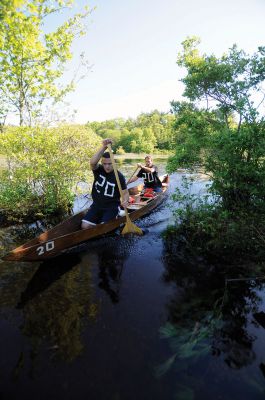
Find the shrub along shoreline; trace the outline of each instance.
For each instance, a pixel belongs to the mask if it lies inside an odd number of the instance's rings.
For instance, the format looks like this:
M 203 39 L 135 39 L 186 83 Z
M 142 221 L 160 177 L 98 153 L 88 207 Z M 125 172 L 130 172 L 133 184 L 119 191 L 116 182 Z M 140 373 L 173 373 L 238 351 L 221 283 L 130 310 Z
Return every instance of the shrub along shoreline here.
M 8 225 L 18 223 L 28 223 L 45 218 L 65 216 L 71 212 L 74 198 L 73 188 L 77 181 L 91 181 L 92 175 L 89 169 L 89 159 L 100 145 L 101 140 L 94 132 L 82 126 L 74 125 L 68 125 L 55 128 L 25 127 L 14 127 L 6 129 L 0 134 L 0 147 L 6 159 L 7 168 L 1 171 L 0 190 L 0 209 L 1 225 Z

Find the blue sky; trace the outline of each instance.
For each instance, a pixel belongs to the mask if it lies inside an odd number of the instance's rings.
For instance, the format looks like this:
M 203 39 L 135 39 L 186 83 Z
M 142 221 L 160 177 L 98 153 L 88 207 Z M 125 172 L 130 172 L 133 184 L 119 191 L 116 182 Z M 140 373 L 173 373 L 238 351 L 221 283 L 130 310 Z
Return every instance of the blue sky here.
M 69 78 L 76 65 L 78 53 L 84 52 L 89 62 L 93 66 L 87 77 L 78 83 L 76 91 L 67 97 L 72 109 L 77 109 L 75 122 L 83 123 L 121 117 L 135 117 L 142 112 L 149 112 L 155 109 L 162 111 L 170 111 L 170 101 L 181 99 L 183 87 L 179 80 L 183 73 L 176 65 L 177 54 L 181 49 L 181 42 L 188 36 L 196 35 L 201 38 L 201 51 L 208 54 L 213 53 L 219 56 L 235 43 L 250 54 L 257 50 L 258 46 L 265 45 L 264 17 L 265 13 L 265 0 L 145 0 L 94 0 L 87 3 L 92 7 L 96 6 L 96 10 L 90 15 L 87 35 L 75 42 L 73 46 L 74 60 L 65 77 Z M 84 0 L 75 0 L 79 8 L 85 4 Z M 63 14 L 56 19 L 57 23 L 64 18 Z

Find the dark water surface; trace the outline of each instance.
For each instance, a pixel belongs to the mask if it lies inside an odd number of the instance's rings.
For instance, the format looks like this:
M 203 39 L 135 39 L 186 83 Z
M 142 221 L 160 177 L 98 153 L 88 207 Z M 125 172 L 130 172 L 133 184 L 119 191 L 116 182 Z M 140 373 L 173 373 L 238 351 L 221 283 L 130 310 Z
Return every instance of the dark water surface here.
M 193 263 L 171 257 L 160 234 L 172 219 L 168 199 L 160 208 L 136 224 L 149 230 L 144 237 L 125 238 L 114 234 L 83 245 L 64 255 L 44 263 L 0 263 L 0 399 L 104 399 L 109 400 L 202 399 L 265 399 L 265 310 L 264 281 L 226 281 L 205 269 L 202 263 Z M 181 174 L 174 174 L 171 179 L 171 190 L 180 183 Z M 199 179 L 194 186 L 195 191 L 204 189 L 205 182 Z

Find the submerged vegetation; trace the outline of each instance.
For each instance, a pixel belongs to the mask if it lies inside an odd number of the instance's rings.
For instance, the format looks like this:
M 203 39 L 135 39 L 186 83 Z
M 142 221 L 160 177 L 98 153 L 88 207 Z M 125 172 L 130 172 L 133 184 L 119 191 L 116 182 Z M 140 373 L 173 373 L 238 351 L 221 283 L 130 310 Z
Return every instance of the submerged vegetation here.
M 212 265 L 211 268 L 200 259 L 175 257 L 165 244 L 164 257 L 165 272 L 162 280 L 174 288 L 173 294 L 167 301 L 168 318 L 166 323 L 160 328 L 160 338 L 170 346 L 169 354 L 157 364 L 154 372 L 158 379 L 163 379 L 165 375 L 170 375 L 175 382 L 176 398 L 193 399 L 200 395 L 204 398 L 205 382 L 207 382 L 207 393 L 211 392 L 216 393 L 216 384 L 225 396 L 226 389 L 232 387 L 240 372 L 240 383 L 246 392 L 260 397 L 264 396 L 264 367 L 262 354 L 258 355 L 259 351 L 255 345 L 260 324 L 264 328 L 264 300 L 262 294 L 264 290 L 264 276 L 251 279 L 230 279 L 229 276 L 233 276 L 236 270 Z M 262 361 L 259 366 L 262 373 L 255 374 L 255 368 L 246 368 L 254 364 L 260 355 Z M 223 368 L 218 367 L 221 362 Z M 211 385 L 212 378 L 215 382 Z

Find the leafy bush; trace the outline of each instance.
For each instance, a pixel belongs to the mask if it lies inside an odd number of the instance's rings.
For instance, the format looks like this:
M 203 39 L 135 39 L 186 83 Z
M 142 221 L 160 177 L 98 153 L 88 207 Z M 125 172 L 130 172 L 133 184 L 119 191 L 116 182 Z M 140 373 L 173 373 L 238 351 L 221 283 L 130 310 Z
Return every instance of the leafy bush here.
M 0 136 L 0 148 L 7 160 L 8 169 L 1 172 L 0 197 L 0 208 L 4 214 L 15 216 L 19 219 L 28 217 L 33 218 L 37 216 L 68 213 L 73 203 L 73 187 L 77 181 L 89 179 L 89 158 L 100 144 L 100 138 L 90 130 L 77 125 L 75 126 L 63 126 L 48 129 L 20 127 L 7 129 Z
M 169 246 L 172 242 L 171 250 L 175 252 L 176 242 L 180 242 L 180 238 L 184 238 L 184 242 L 186 247 L 191 250 L 194 255 L 206 257 L 209 261 L 236 262 L 249 260 L 256 261 L 263 261 L 265 256 L 265 233 L 264 229 L 265 223 L 265 214 L 261 214 L 253 209 L 252 211 L 242 209 L 235 212 L 227 210 L 223 205 L 219 198 L 207 195 L 203 197 L 189 193 L 187 181 L 183 190 L 177 189 L 174 195 L 174 200 L 178 202 L 179 207 L 174 210 L 175 221 L 175 225 L 169 226 L 163 235 Z

